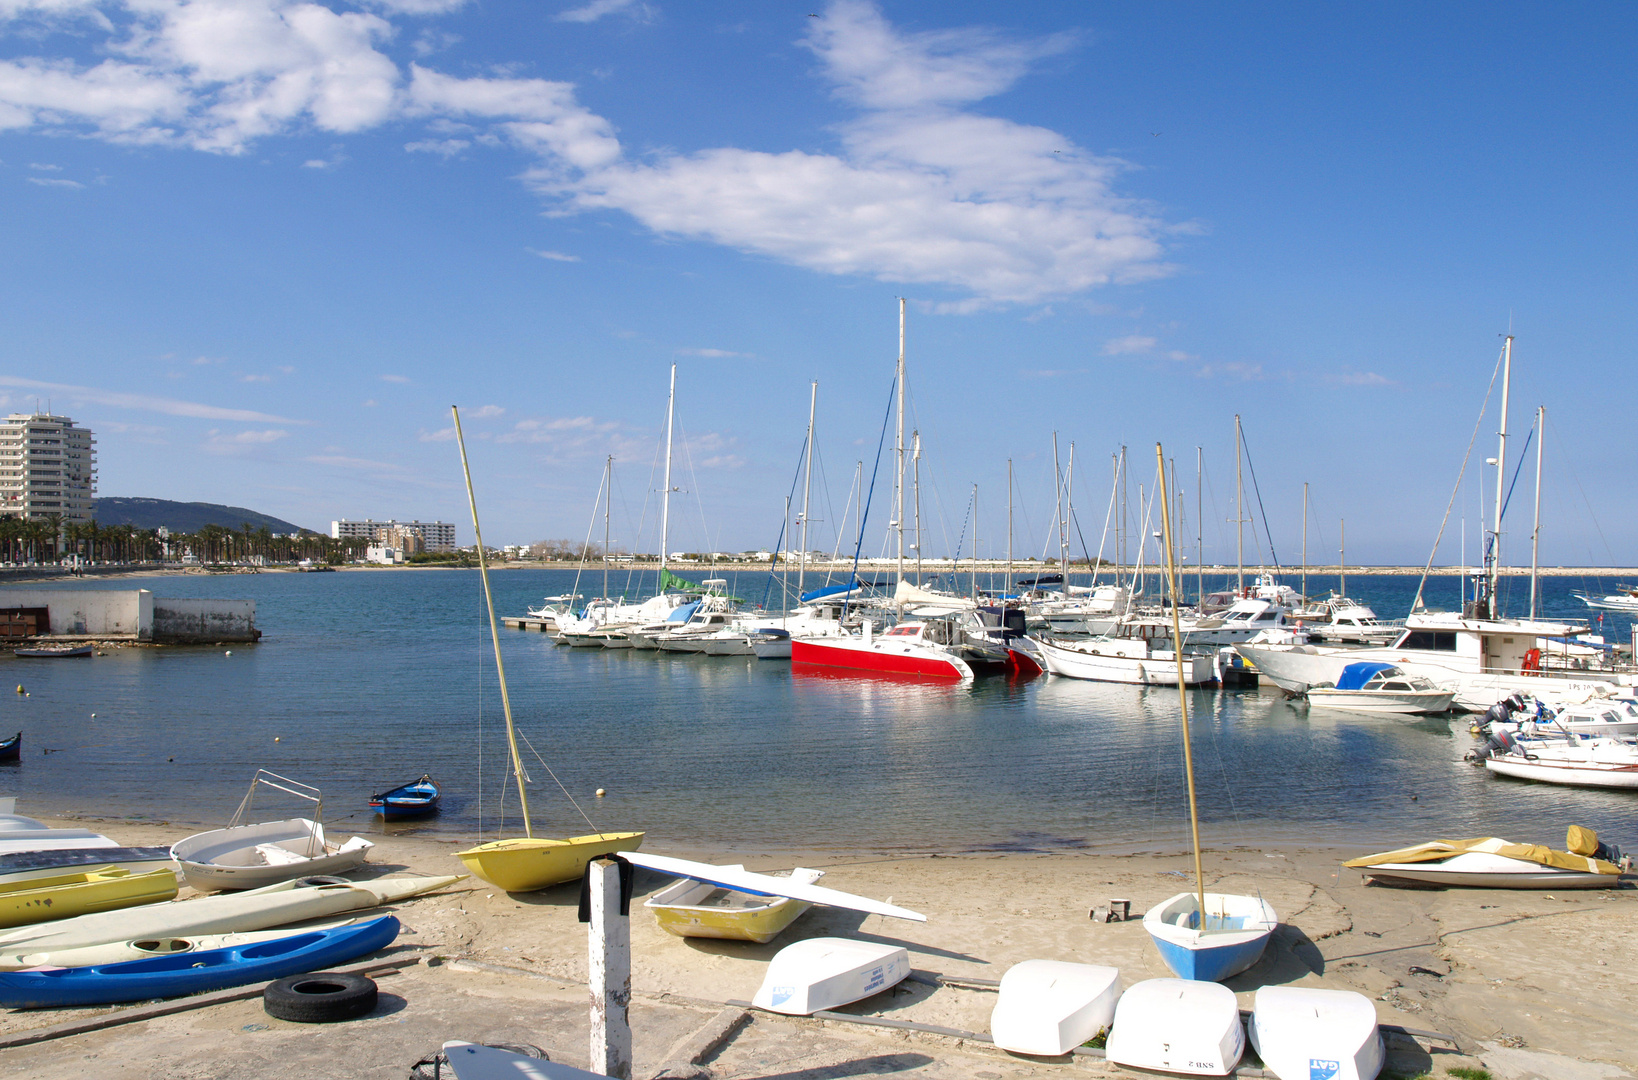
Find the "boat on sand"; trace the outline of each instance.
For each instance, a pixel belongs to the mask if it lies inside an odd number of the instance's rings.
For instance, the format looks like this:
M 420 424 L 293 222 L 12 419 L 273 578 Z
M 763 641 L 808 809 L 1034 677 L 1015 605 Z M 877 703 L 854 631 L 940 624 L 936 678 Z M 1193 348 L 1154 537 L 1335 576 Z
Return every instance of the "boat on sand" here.
M 758 1008 L 790 1015 L 810 1015 L 857 1001 L 891 988 L 911 974 L 907 949 L 882 943 L 839 938 L 810 938 L 785 947 L 770 960 L 763 983 L 751 1001 Z
M 1374 1080 L 1382 1067 L 1386 1053 L 1372 1000 L 1356 992 L 1289 986 L 1263 986 L 1256 991 L 1248 1034 L 1252 1046 L 1267 1068 L 1281 1080 Z
M 1226 1075 L 1233 1071 L 1244 1052 L 1245 1034 L 1234 993 L 1219 983 L 1163 978 L 1143 981 L 1125 990 L 1117 1006 L 1105 1049 L 1108 1062 L 1135 1068 L 1195 1075 Z
M 1575 825 L 1568 829 L 1565 852 L 1540 845 L 1519 844 L 1495 837 L 1460 840 L 1438 840 L 1346 861 L 1343 865 L 1362 871 L 1370 879 L 1390 884 L 1528 889 L 1617 888 L 1622 886 L 1622 857 L 1619 850 L 1600 843 L 1594 831 Z
M 304 876 L 340 874 L 362 865 L 374 844 L 357 835 L 341 845 L 326 840 L 322 824 L 312 819 L 294 818 L 277 821 L 235 826 L 193 835 L 175 843 L 171 850 L 189 886 L 204 891 L 252 889 Z
M 178 894 L 176 874 L 168 868 L 137 874 L 116 867 L 97 867 L 86 870 L 23 881 L 0 883 L 0 927 L 10 927 L 61 919 L 94 912 L 107 911 L 170 900 Z
M 1111 1027 L 1120 991 L 1120 980 L 1117 968 L 1034 958 L 1014 965 L 1002 977 L 989 1028 L 995 1046 L 1019 1054 L 1054 1056 L 1066 1054 Z
M 645 901 L 644 906 L 652 910 L 661 929 L 680 937 L 713 938 L 766 943 L 778 935 L 810 907 L 809 903 L 786 897 L 724 887 L 715 883 L 683 878 Z M 794 883 L 813 884 L 824 875 L 824 871 L 798 867 L 789 872 L 789 880 Z

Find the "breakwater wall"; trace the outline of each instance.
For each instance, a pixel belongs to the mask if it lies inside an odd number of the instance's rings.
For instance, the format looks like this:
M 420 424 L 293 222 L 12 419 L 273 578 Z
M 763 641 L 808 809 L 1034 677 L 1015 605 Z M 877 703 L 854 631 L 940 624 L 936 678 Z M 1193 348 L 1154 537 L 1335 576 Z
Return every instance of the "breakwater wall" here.
M 20 589 L 0 589 L 0 637 L 108 638 L 169 643 L 253 642 L 262 635 L 255 627 L 255 600 L 157 598 L 150 590 Z

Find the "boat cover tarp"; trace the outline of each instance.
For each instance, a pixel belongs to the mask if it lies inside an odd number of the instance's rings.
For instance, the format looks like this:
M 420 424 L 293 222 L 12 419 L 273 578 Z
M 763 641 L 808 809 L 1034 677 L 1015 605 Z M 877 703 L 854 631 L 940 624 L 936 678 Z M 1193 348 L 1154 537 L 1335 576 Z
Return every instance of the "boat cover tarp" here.
M 694 601 L 677 608 L 670 613 L 665 621 L 679 623 L 686 623 L 699 608 L 703 601 Z
M 1362 689 L 1367 681 L 1381 672 L 1391 669 L 1395 665 L 1379 662 L 1357 662 L 1346 665 L 1337 680 L 1335 689 L 1344 691 Z
M 897 585 L 894 595 L 894 604 L 903 605 L 934 606 L 944 610 L 967 609 L 976 607 L 976 602 L 968 598 L 941 594 L 922 589 L 906 581 L 900 580 Z
M 854 582 L 827 586 L 800 595 L 800 602 L 807 603 L 823 598 L 846 595 L 854 592 L 861 587 L 855 580 Z
M 1484 852 L 1560 869 L 1619 876 L 1620 868 L 1606 861 L 1552 849 L 1543 845 L 1515 844 L 1500 838 L 1491 837 L 1455 841 L 1438 840 L 1398 850 L 1366 856 L 1345 862 L 1344 866 L 1359 869 L 1390 863 L 1436 862 L 1466 852 Z

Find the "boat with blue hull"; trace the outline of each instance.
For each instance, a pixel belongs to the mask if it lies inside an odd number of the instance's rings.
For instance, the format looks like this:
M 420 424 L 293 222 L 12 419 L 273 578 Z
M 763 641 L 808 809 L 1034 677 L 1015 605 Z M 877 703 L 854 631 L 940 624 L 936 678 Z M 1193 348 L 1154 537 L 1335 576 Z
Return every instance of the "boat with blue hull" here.
M 387 821 L 430 816 L 438 811 L 441 798 L 441 788 L 429 774 L 423 774 L 419 779 L 379 794 L 372 795 L 368 806 Z
M 328 968 L 387 947 L 401 932 L 398 918 L 384 916 L 362 923 L 225 948 L 95 966 L 26 971 L 0 972 L 0 1008 L 78 1007 L 177 997 L 266 981 Z
M 1143 922 L 1167 967 L 1179 978 L 1215 983 L 1247 970 L 1259 960 L 1278 921 L 1270 904 L 1258 897 L 1212 893 L 1204 893 L 1206 916 L 1202 925 L 1199 893 L 1180 893 L 1145 913 Z

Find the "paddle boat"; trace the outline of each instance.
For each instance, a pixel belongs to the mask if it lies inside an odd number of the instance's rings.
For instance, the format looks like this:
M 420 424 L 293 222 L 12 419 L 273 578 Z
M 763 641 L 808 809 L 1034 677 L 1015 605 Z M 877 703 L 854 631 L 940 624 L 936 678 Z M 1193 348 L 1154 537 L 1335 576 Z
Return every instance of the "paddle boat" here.
M 875 995 L 898 984 L 911 973 L 907 949 L 882 943 L 839 938 L 810 938 L 787 946 L 770 960 L 763 983 L 751 1001 L 758 1008 L 790 1015 L 808 1015 L 836 1008 Z
M 1401 714 L 1429 714 L 1449 711 L 1456 691 L 1442 689 L 1425 677 L 1411 675 L 1395 665 L 1383 662 L 1358 662 L 1346 665 L 1332 687 L 1316 686 L 1308 688 L 1307 697 L 1311 706 L 1362 712 Z
M 1110 1063 L 1141 1069 L 1196 1075 L 1226 1076 L 1236 1067 L 1245 1049 L 1245 1034 L 1234 993 L 1220 984 L 1181 979 L 1146 979 L 1124 991 L 1116 1007 L 1112 1027 L 1106 1042 L 1106 1057 Z
M 991 1039 L 998 1048 L 1021 1054 L 1055 1056 L 1066 1054 L 1111 1027 L 1120 993 L 1118 968 L 1032 958 L 1012 966 L 1001 978 L 997 1002 L 990 1020 Z
M 1530 889 L 1621 888 L 1623 865 L 1631 865 L 1616 848 L 1600 843 L 1592 830 L 1570 825 L 1564 852 L 1540 845 L 1517 844 L 1495 837 L 1453 841 L 1439 840 L 1347 861 L 1342 865 L 1361 870 L 1369 879 L 1394 884 Z
M 1187 891 L 1172 897 L 1146 912 L 1142 921 L 1168 967 L 1181 979 L 1215 983 L 1244 971 L 1258 962 L 1278 921 L 1272 906 L 1259 897 L 1205 892 L 1205 918 L 1201 917 L 1201 894 Z
M 368 806 L 387 821 L 429 816 L 437 812 L 441 799 L 441 788 L 429 774 L 423 774 L 419 779 L 379 794 L 371 795 Z
M 645 901 L 644 906 L 654 912 L 659 928 L 679 937 L 712 938 L 768 943 L 812 906 L 806 902 L 756 891 L 728 888 L 715 883 L 685 877 Z M 823 871 L 798 867 L 791 871 L 787 880 L 799 884 L 813 884 L 825 875 Z
M 176 875 L 170 868 L 135 874 L 121 868 L 103 866 L 81 871 L 28 880 L 0 883 L 0 927 L 11 927 L 72 917 L 88 913 L 114 910 L 173 899 L 179 890 Z
M 95 966 L 0 972 L 0 1007 L 15 1008 L 77 1007 L 177 997 L 276 979 L 331 967 L 390 946 L 400 932 L 399 920 L 389 915 L 351 926 L 302 933 L 253 944 Z
M 1304 987 L 1266 986 L 1256 990 L 1248 1039 L 1267 1069 L 1283 1080 L 1374 1080 L 1383 1066 L 1385 1049 L 1373 1003 L 1360 993 Z

